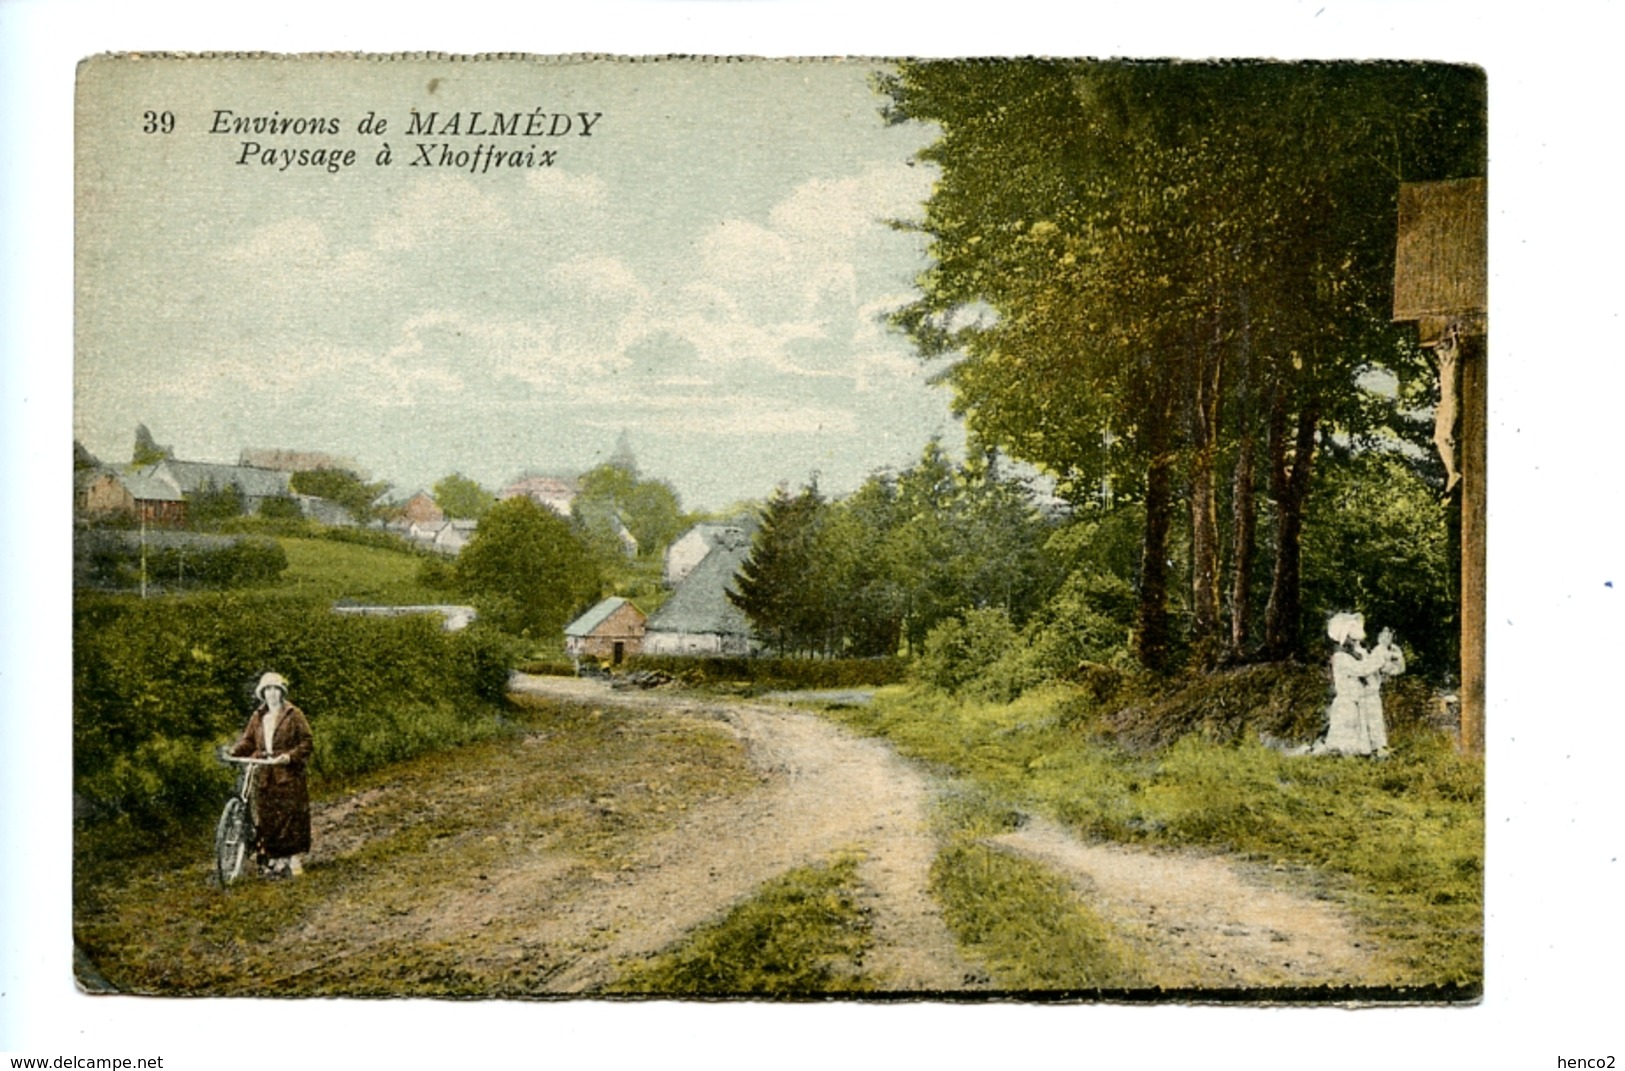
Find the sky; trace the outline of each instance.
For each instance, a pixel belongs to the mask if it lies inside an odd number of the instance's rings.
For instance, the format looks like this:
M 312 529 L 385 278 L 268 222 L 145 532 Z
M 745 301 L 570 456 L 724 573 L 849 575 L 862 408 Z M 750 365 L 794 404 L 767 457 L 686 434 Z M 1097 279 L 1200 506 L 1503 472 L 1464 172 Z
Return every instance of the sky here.
M 293 62 L 93 65 L 81 74 L 75 433 L 102 460 L 128 461 L 138 421 L 183 459 L 234 461 L 244 446 L 319 450 L 350 458 L 403 497 L 455 470 L 495 489 L 526 470 L 571 476 L 608 457 L 624 429 L 644 474 L 670 480 L 688 508 L 720 508 L 814 476 L 832 494 L 854 489 L 871 470 L 909 465 L 933 434 L 962 443 L 949 394 L 883 316 L 907 300 L 925 261 L 924 237 L 887 224 L 919 216 L 934 170 L 912 158 L 934 131 L 882 122 L 870 62 L 473 63 L 444 61 L 312 65 Z M 570 117 L 571 133 L 554 138 L 437 137 L 411 131 L 413 108 L 444 126 L 453 114 L 534 112 Z M 480 171 L 420 166 L 414 144 L 472 149 L 495 140 L 506 150 L 556 151 L 554 166 Z M 341 171 L 239 162 L 246 140 L 267 148 L 357 148 L 358 164 Z M 213 133 L 216 124 L 271 115 L 339 119 L 339 137 Z M 136 103 L 176 115 L 173 134 L 144 134 Z M 388 123 L 383 137 L 356 132 L 369 112 Z M 395 162 L 373 163 L 386 143 Z M 581 137 L 581 113 L 598 117 Z

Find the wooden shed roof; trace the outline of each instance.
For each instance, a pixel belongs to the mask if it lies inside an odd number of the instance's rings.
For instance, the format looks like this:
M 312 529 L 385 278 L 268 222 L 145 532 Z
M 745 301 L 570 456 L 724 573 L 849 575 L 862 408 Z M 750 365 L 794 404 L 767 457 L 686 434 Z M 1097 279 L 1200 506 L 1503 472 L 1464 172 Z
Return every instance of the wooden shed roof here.
M 1487 210 L 1486 183 L 1482 177 L 1445 181 L 1400 185 L 1393 316 L 1396 321 L 1416 321 L 1436 317 L 1481 315 L 1487 312 Z

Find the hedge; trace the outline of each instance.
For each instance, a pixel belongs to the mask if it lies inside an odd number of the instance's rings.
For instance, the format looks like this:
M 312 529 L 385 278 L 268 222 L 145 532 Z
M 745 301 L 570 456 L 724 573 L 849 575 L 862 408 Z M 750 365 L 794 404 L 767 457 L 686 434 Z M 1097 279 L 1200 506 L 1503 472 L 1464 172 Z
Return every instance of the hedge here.
M 792 689 L 821 689 L 883 686 L 905 680 L 908 661 L 897 658 L 851 659 L 794 659 L 790 658 L 704 657 L 639 654 L 628 659 L 624 668 L 628 671 L 664 672 L 686 684 L 703 685 L 726 683 L 744 683 L 761 687 Z
M 207 588 L 220 589 L 255 586 L 274 582 L 288 566 L 287 557 L 278 543 L 266 538 L 213 536 L 171 531 L 151 532 L 144 536 L 122 530 L 93 530 L 75 533 L 75 586 L 108 589 L 132 589 L 141 586 L 143 549 L 145 553 L 145 572 L 148 584 L 166 588 Z
M 439 616 L 373 617 L 334 614 L 324 605 L 274 592 L 212 594 L 144 600 L 121 596 L 82 595 L 75 599 L 74 666 L 74 790 L 94 812 L 155 827 L 217 806 L 229 789 L 232 775 L 212 755 L 217 745 L 235 740 L 254 704 L 253 688 L 262 672 L 275 669 L 290 680 L 290 699 L 309 716 L 317 743 L 312 770 L 317 777 L 348 776 L 426 751 L 499 732 L 501 707 L 513 654 L 508 640 L 480 629 L 445 634 Z

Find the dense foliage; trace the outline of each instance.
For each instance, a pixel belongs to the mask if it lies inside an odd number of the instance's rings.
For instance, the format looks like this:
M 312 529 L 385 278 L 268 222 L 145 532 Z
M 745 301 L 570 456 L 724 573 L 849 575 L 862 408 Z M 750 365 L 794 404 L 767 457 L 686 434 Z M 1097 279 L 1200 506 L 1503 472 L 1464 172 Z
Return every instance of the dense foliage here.
M 673 540 L 680 536 L 689 523 L 676 490 L 666 481 L 641 476 L 629 452 L 623 452 L 579 476 L 579 491 L 572 503 L 572 512 L 601 556 L 609 560 L 629 556 L 623 533 L 631 535 L 637 557 L 658 560 Z
M 919 280 L 919 297 L 895 316 L 926 356 L 956 358 L 946 374 L 959 408 L 978 437 L 1048 471 L 1083 515 L 1136 507 L 1141 525 L 1133 646 L 1144 665 L 1169 669 L 1187 649 L 1198 662 L 1300 653 L 1321 608 L 1304 603 L 1302 556 L 1314 522 L 1317 462 L 1332 438 L 1409 463 L 1397 442 L 1418 429 L 1391 396 L 1367 387 L 1378 367 L 1413 401 L 1433 374 L 1425 354 L 1389 320 L 1399 183 L 1484 174 L 1484 74 L 1476 69 L 1422 64 L 1259 65 L 918 61 L 881 82 L 891 119 L 935 123 L 941 136 L 920 155 L 941 173 L 918 227 L 929 236 L 933 265 Z M 1382 611 L 1360 582 L 1349 582 L 1329 597 L 1338 608 Z M 1440 532 L 1440 511 L 1422 507 L 1405 521 Z
M 512 634 L 541 640 L 555 638 L 575 615 L 589 607 L 601 595 L 603 584 L 597 561 L 576 528 L 551 510 L 522 495 L 501 501 L 488 511 L 475 534 L 456 560 L 456 576 L 459 587 L 473 596 L 482 620 Z
M 495 712 L 504 692 L 511 652 L 503 640 L 478 630 L 447 635 L 436 616 L 380 618 L 337 615 L 321 604 L 274 594 L 227 594 L 158 599 L 80 595 L 74 607 L 74 791 L 96 814 L 154 828 L 217 806 L 230 786 L 230 774 L 212 758 L 215 745 L 234 741 L 253 705 L 252 688 L 262 672 L 276 669 L 291 682 L 291 699 L 309 715 L 316 738 L 314 769 L 318 775 L 347 775 L 495 731 Z
M 875 473 L 854 495 L 829 503 L 812 484 L 793 494 L 782 488 L 764 508 L 750 556 L 739 577 L 736 601 L 768 644 L 780 653 L 873 656 L 920 650 L 932 628 L 969 609 L 997 607 L 1020 623 L 1044 602 L 1057 578 L 1055 562 L 1043 550 L 1053 525 L 1039 512 L 1029 486 L 1007 473 L 995 452 L 974 450 L 966 462 L 956 465 L 934 439 L 916 464 L 899 474 Z
M 154 589 L 235 588 L 261 586 L 274 583 L 290 564 L 282 547 L 274 540 L 252 537 L 217 537 L 165 531 L 142 534 L 126 530 L 92 529 L 75 533 L 75 586 L 113 590 L 134 590 L 145 582 Z
M 496 502 L 495 496 L 476 481 L 459 473 L 452 473 L 434 484 L 432 492 L 435 503 L 448 518 L 480 520 Z
M 293 491 L 322 498 L 344 507 L 358 523 L 363 523 L 376 517 L 376 503 L 389 487 L 388 482 L 370 482 L 351 470 L 336 468 L 325 468 L 291 473 L 290 486 Z

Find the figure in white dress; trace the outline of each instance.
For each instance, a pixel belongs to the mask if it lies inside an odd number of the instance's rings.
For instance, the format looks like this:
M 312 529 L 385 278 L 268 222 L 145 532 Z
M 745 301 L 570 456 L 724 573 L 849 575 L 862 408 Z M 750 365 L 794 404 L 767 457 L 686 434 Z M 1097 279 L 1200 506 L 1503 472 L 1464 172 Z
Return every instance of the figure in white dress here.
M 1379 755 L 1387 753 L 1387 738 L 1381 696 L 1381 687 L 1384 679 L 1404 673 L 1405 661 L 1388 628 L 1380 632 L 1376 646 L 1368 651 L 1363 646 L 1365 632 L 1362 614 L 1340 613 L 1332 617 L 1328 625 L 1328 635 L 1337 646 L 1331 658 L 1334 695 L 1328 714 L 1328 725 L 1324 736 L 1308 750 L 1312 754 Z

